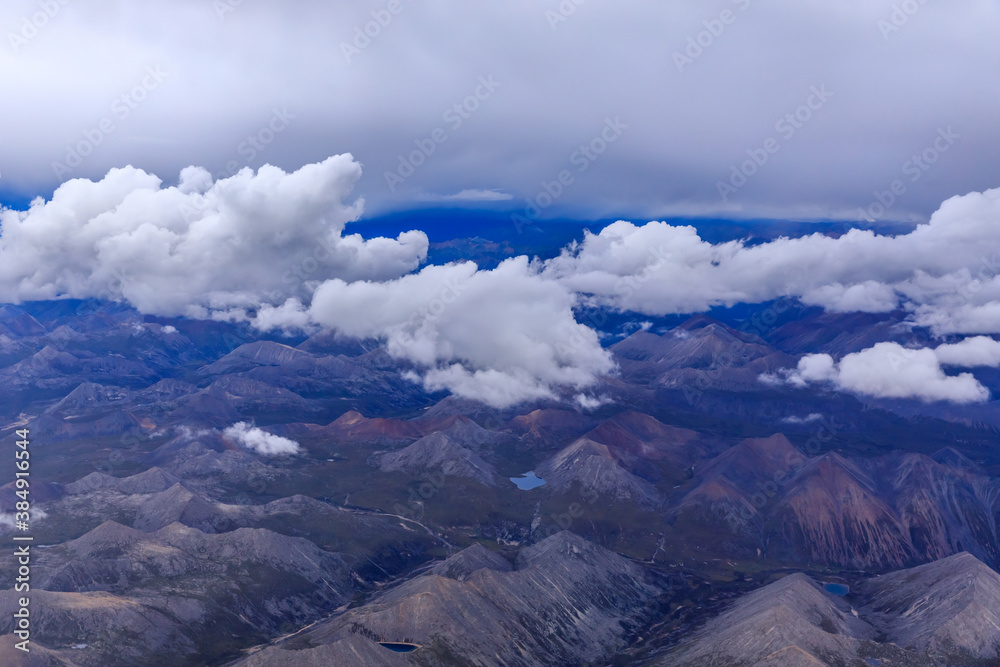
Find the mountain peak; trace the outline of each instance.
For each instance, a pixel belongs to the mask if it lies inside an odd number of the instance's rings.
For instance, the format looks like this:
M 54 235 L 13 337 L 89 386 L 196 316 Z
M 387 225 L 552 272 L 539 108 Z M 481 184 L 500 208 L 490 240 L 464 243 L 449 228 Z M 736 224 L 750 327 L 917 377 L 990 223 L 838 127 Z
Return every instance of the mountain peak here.
M 513 564 L 501 555 L 478 544 L 475 544 L 451 556 L 433 567 L 430 572 L 437 575 L 461 581 L 466 580 L 471 574 L 482 569 L 487 569 L 500 572 L 508 572 L 513 570 Z
M 340 426 L 345 426 L 354 425 L 367 419 L 357 410 L 349 410 L 343 414 L 331 423 Z
M 856 618 L 844 607 L 821 589 L 818 584 L 805 574 L 794 573 L 741 597 L 724 613 L 711 621 L 688 642 L 677 649 L 668 660 L 655 664 L 670 665 L 734 664 L 759 665 L 802 665 L 853 664 L 860 639 L 867 639 L 874 634 L 869 625 Z
M 947 655 L 963 652 L 979 659 L 996 658 L 1000 649 L 1000 575 L 969 553 L 962 552 L 940 560 L 913 568 L 876 577 L 863 585 L 862 590 L 872 600 L 867 609 L 890 640 L 902 646 L 919 650 L 927 649 Z

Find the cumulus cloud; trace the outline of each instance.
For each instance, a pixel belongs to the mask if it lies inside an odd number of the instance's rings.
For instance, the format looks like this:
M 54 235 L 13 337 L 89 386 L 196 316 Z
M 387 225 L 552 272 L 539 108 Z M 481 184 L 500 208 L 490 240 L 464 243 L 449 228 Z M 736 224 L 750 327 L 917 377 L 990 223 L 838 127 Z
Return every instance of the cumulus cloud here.
M 971 367 L 979 366 L 996 367 L 1000 366 L 1000 342 L 985 336 L 978 336 L 963 340 L 958 343 L 941 345 L 934 349 L 935 356 L 941 364 L 954 366 Z
M 908 349 L 894 342 L 882 342 L 862 351 L 846 355 L 838 363 L 828 354 L 805 355 L 799 362 L 798 368 L 788 376 L 789 383 L 796 386 L 805 386 L 812 383 L 827 382 L 844 391 L 880 398 L 915 398 L 925 401 L 948 401 L 958 403 L 986 402 L 990 397 L 989 391 L 969 373 L 961 373 L 955 376 L 946 375 L 935 349 Z M 957 345 L 944 352 L 944 356 L 953 360 L 974 358 L 980 360 L 981 349 Z
M 384 338 L 389 353 L 421 368 L 421 380 L 428 390 L 448 389 L 455 394 L 501 407 L 525 400 L 556 397 L 558 387 L 582 388 L 593 384 L 597 376 L 613 371 L 613 363 L 592 329 L 576 322 L 573 315 L 574 295 L 561 284 L 543 277 L 524 256 L 505 260 L 494 270 L 482 271 L 472 262 L 426 267 L 418 273 L 387 282 L 329 280 L 318 287 L 308 310 L 299 303 L 261 310 L 257 324 L 273 327 L 281 326 L 285 320 L 298 323 L 306 317 L 318 325 L 335 328 L 348 336 Z
M 1000 333 L 1000 268 L 990 250 L 1000 247 L 1000 188 L 948 199 L 929 220 L 909 233 L 891 236 L 854 228 L 838 238 L 817 234 L 750 245 L 740 241 L 712 244 L 701 239 L 694 228 L 653 221 L 641 226 L 621 220 L 571 246 L 546 264 L 545 275 L 586 296 L 593 303 L 654 315 L 703 312 L 714 306 L 761 302 L 788 296 L 838 312 L 888 312 L 901 307 L 911 310 L 913 323 L 932 327 L 936 333 Z
M 266 164 L 255 173 L 249 168 L 215 182 L 206 170 L 192 166 L 182 170 L 178 185 L 164 188 L 160 178 L 132 167 L 111 170 L 98 182 L 77 178 L 59 186 L 49 201 L 35 199 L 27 211 L 0 210 L 0 301 L 100 297 L 126 300 L 143 313 L 207 317 L 216 312 L 239 318 L 243 310 L 267 303 L 282 303 L 291 297 L 308 299 L 314 286 L 327 278 L 383 280 L 409 273 L 426 257 L 427 237 L 421 232 L 407 232 L 394 239 L 363 239 L 358 235 L 342 235 L 345 224 L 360 217 L 362 202 L 344 203 L 362 170 L 350 155 L 339 155 L 290 173 Z
M 830 355 L 822 354 L 807 355 L 800 360 L 798 366 L 798 373 L 792 380 L 805 383 L 812 382 L 819 382 L 831 380 L 835 378 L 837 374 L 837 370 L 834 361 Z
M 983 334 L 1000 332 L 1000 259 L 996 253 L 981 256 L 978 265 L 939 277 L 920 274 L 906 285 L 914 301 L 920 304 L 914 308 L 913 320 L 917 324 L 929 327 L 938 334 Z
M 246 448 L 266 456 L 276 456 L 298 454 L 301 450 L 299 443 L 292 440 L 269 433 L 259 428 L 243 422 L 239 422 L 223 430 L 224 437 Z
M 739 241 L 713 244 L 702 239 L 693 227 L 654 222 L 639 226 L 621 220 L 567 247 L 546 263 L 515 257 L 486 272 L 469 262 L 418 268 L 427 255 L 428 236 L 412 230 L 392 239 L 344 235 L 345 225 L 361 216 L 362 201 L 346 201 L 361 172 L 353 157 L 341 154 L 290 173 L 269 165 L 218 180 L 199 167 L 183 169 L 177 185 L 164 187 L 159 178 L 133 167 L 112 170 L 98 182 L 81 179 L 64 182 L 47 202 L 37 198 L 27 211 L 0 210 L 0 301 L 94 296 L 127 300 L 143 313 L 251 321 L 262 330 L 336 330 L 351 337 L 383 339 L 389 354 L 413 366 L 412 376 L 430 391 L 444 390 L 500 407 L 531 399 L 572 398 L 615 367 L 594 330 L 574 320 L 574 306 L 599 305 L 651 315 L 702 312 L 712 307 L 790 297 L 837 312 L 909 310 L 912 323 L 931 327 L 937 333 L 1000 333 L 1000 272 L 986 250 L 1000 247 L 1000 189 L 948 199 L 929 221 L 906 234 L 890 236 L 854 229 L 837 238 L 816 234 L 755 244 Z M 970 374 L 947 375 L 941 366 L 997 365 L 999 343 L 985 337 L 914 352 L 887 343 L 838 360 L 823 354 L 804 357 L 793 374 L 761 377 L 765 381 L 805 385 L 824 382 L 861 394 L 965 402 L 986 400 L 988 393 Z M 464 191 L 463 197 L 490 199 L 495 191 Z
M 800 359 L 797 368 L 782 372 L 762 375 L 759 380 L 768 385 L 787 384 L 801 388 L 816 383 L 829 383 L 842 390 L 865 395 L 886 398 L 916 398 L 926 401 L 940 400 L 961 403 L 983 402 L 990 399 L 989 391 L 968 372 L 952 376 L 945 373 L 942 366 L 973 367 L 1000 367 L 1000 342 L 985 336 L 976 336 L 951 344 L 943 344 L 935 348 L 910 349 L 893 342 L 883 342 L 860 352 L 846 355 L 838 363 L 829 354 L 808 354 Z
M 306 330 L 332 328 L 350 336 L 383 338 L 390 354 L 419 368 L 419 380 L 430 392 L 444 389 L 497 406 L 556 396 L 562 387 L 580 390 L 614 368 L 594 331 L 574 320 L 575 295 L 560 283 L 542 277 L 525 256 L 510 260 L 489 272 L 471 263 L 429 267 L 411 274 L 426 257 L 428 242 L 424 232 L 407 232 L 394 239 L 343 235 L 344 225 L 360 216 L 362 202 L 345 203 L 361 167 L 347 154 L 288 173 L 270 165 L 217 181 L 203 168 L 183 169 L 177 186 L 164 187 L 158 177 L 130 167 L 112 170 L 101 181 L 71 180 L 57 189 L 50 201 L 36 200 L 27 211 L 4 210 L 0 215 L 0 301 L 93 296 L 126 300 L 144 313 L 230 320 L 250 319 L 261 329 Z M 463 198 L 497 198 L 494 191 L 465 191 Z M 260 431 L 248 431 L 253 442 L 267 443 Z
M 802 294 L 800 298 L 804 304 L 823 306 L 826 310 L 834 312 L 868 312 L 875 313 L 892 311 L 898 306 L 899 298 L 892 286 L 883 284 L 873 280 L 869 280 L 862 283 L 850 285 L 844 285 L 838 282 L 816 288 Z

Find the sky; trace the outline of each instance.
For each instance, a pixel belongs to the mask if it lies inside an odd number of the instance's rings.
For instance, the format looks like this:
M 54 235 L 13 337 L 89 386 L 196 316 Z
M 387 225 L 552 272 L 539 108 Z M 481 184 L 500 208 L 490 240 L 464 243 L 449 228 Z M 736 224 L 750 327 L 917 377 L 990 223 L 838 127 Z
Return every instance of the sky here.
M 313 332 L 325 329 L 384 342 L 388 353 L 413 365 L 412 381 L 498 406 L 563 396 L 583 407 L 601 404 L 592 387 L 616 369 L 594 326 L 576 319 L 581 305 L 645 315 L 696 313 L 715 307 L 790 298 L 834 312 L 905 313 L 906 322 L 943 340 L 935 347 L 912 352 L 888 341 L 840 359 L 814 354 L 762 382 L 802 388 L 817 383 L 862 395 L 969 403 L 993 398 L 966 368 L 1000 365 L 993 336 L 1000 335 L 1000 125 L 995 121 L 1000 95 L 1000 2 L 980 0 L 821 3 L 750 0 L 710 2 L 411 2 L 338 3 L 211 0 L 135 3 L 38 0 L 3 4 L 0 64 L 7 101 L 0 139 L 0 302 L 93 297 L 126 301 L 145 314 L 248 322 L 264 331 Z M 385 213 L 443 206 L 509 211 L 515 226 L 557 217 L 619 220 L 570 244 L 549 260 L 515 256 L 486 271 L 470 261 L 428 265 L 429 238 L 422 229 L 365 239 L 354 222 Z M 819 233 L 758 243 L 705 241 L 692 226 L 662 221 L 680 216 L 869 222 L 834 239 Z M 878 222 L 919 222 L 908 233 L 879 234 Z
M 1000 185 L 1000 128 L 994 111 L 1000 107 L 1000 4 L 995 0 L 872 0 L 843 2 L 742 0 L 607 3 L 594 0 L 524 0 L 456 2 L 397 0 L 346 3 L 244 0 L 190 0 L 86 3 L 75 0 L 11 0 L 0 7 L 0 68 L 7 103 L 0 132 L 0 197 L 9 202 L 50 195 L 57 185 L 73 177 L 100 178 L 111 168 L 132 165 L 173 184 L 187 165 L 203 166 L 216 176 L 269 163 L 287 170 L 349 152 L 364 168 L 354 194 L 364 198 L 366 216 L 434 203 L 526 210 L 530 217 L 621 217 L 655 219 L 678 215 L 746 217 L 925 220 L 945 198 Z

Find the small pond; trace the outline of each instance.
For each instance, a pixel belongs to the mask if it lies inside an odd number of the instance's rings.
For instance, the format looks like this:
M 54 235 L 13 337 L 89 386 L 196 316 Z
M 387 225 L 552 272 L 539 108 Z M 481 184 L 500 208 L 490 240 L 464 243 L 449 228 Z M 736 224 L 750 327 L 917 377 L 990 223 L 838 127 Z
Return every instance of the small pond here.
M 546 481 L 540 478 L 535 475 L 534 471 L 531 471 L 519 477 L 513 477 L 509 479 L 521 490 L 529 490 L 545 485 Z
M 379 642 L 380 645 L 396 653 L 410 653 L 421 647 L 416 644 L 405 642 Z
M 831 594 L 842 597 L 847 595 L 850 591 L 850 587 L 845 584 L 837 583 L 826 583 L 823 588 Z

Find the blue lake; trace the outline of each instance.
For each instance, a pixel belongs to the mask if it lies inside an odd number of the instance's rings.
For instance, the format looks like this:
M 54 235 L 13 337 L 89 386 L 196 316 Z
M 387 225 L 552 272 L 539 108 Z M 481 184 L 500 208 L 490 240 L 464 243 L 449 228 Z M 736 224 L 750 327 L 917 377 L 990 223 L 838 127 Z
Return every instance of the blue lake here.
M 850 587 L 844 584 L 834 583 L 828 583 L 824 585 L 825 590 L 830 593 L 841 597 L 846 596 L 850 591 Z
M 420 648 L 418 645 L 406 642 L 379 642 L 380 645 L 396 653 L 410 653 Z
M 531 471 L 520 477 L 510 479 L 520 490 L 529 490 L 545 485 L 546 481 L 540 478 L 535 475 L 534 471 Z

